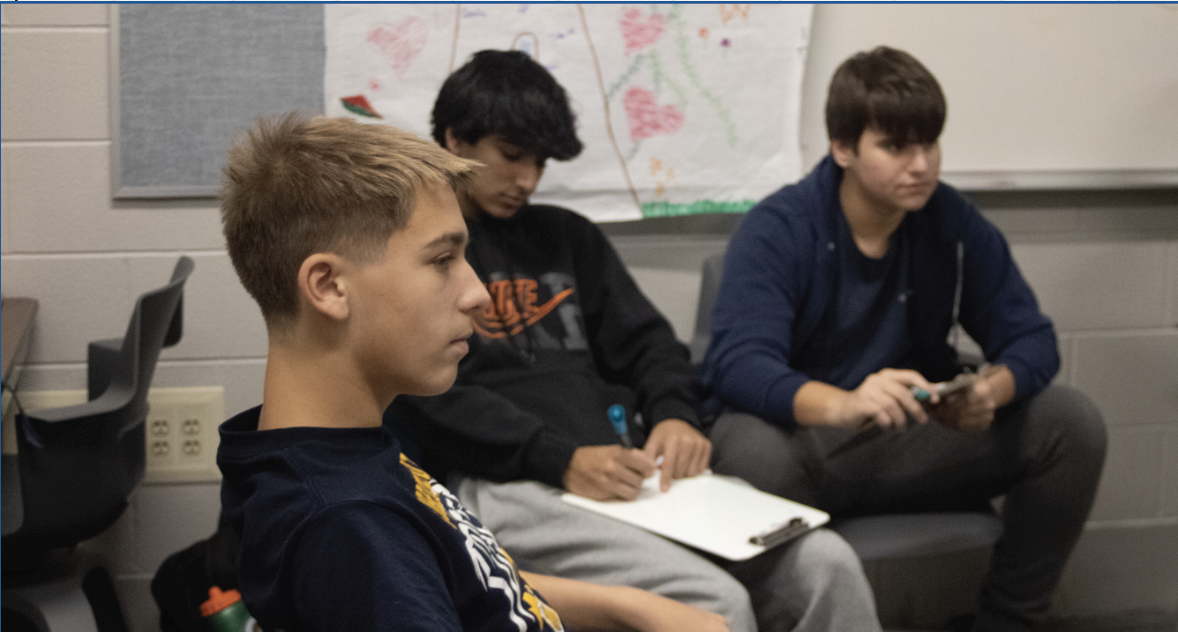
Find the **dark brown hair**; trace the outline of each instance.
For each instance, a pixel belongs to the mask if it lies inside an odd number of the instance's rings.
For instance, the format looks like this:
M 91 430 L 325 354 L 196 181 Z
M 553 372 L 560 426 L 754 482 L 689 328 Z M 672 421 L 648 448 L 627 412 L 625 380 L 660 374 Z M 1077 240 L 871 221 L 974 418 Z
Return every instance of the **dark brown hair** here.
M 835 72 L 830 84 L 825 111 L 826 124 L 829 138 L 856 147 L 864 130 L 869 127 L 878 130 L 901 146 L 914 143 L 927 144 L 937 141 L 943 128 L 946 115 L 946 102 L 938 82 L 920 62 L 906 52 L 882 46 L 868 52 L 861 52 L 844 61 Z

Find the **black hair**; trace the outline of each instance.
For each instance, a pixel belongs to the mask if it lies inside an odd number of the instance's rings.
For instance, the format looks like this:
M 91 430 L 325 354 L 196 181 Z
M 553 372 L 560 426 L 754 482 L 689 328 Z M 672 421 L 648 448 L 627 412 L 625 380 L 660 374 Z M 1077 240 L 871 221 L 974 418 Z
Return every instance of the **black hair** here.
M 938 82 L 920 62 L 906 52 L 882 46 L 868 52 L 860 52 L 843 62 L 835 72 L 830 84 L 825 111 L 828 135 L 831 141 L 839 141 L 855 147 L 866 127 L 876 128 L 899 145 L 933 143 L 938 139 L 943 129 L 946 113 L 946 102 Z
M 449 128 L 457 139 L 473 145 L 486 136 L 498 135 L 514 145 L 545 158 L 568 160 L 578 156 L 583 147 L 575 132 L 575 116 L 571 111 L 566 93 L 548 71 L 522 51 L 483 50 L 474 54 L 468 62 L 449 76 L 440 90 L 431 115 L 433 139 L 445 147 L 445 132 Z

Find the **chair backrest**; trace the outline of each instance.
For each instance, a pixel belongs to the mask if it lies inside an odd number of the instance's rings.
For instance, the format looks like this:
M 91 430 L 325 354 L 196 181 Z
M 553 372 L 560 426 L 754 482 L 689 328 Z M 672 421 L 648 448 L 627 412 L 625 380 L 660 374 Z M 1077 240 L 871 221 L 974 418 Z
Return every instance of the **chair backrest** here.
M 695 364 L 701 364 L 710 341 L 712 313 L 723 272 L 724 253 L 712 254 L 704 260 L 702 267 L 700 293 L 697 305 L 697 313 L 694 331 L 689 346 L 691 354 L 691 361 Z
M 94 342 L 90 346 L 90 401 L 80 405 L 28 412 L 17 425 L 21 503 L 24 518 L 18 529 L 4 536 L 4 557 L 7 570 L 11 551 L 31 555 L 42 549 L 68 546 L 101 533 L 122 514 L 130 494 L 142 478 L 145 461 L 144 424 L 147 413 L 147 393 L 161 349 L 178 341 L 182 333 L 182 298 L 184 285 L 194 266 L 192 259 L 181 257 L 168 284 L 138 297 L 124 338 Z

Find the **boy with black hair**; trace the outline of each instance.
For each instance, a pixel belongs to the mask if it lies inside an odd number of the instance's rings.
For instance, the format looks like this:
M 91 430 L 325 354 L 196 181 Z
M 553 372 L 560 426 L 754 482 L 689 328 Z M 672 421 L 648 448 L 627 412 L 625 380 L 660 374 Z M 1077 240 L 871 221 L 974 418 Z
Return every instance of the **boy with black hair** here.
M 712 338 L 705 362 L 705 377 L 726 406 L 710 434 L 716 448 L 715 471 L 744 477 L 759 488 L 822 508 L 837 516 L 874 513 L 949 510 L 977 507 L 1004 493 L 1004 532 L 995 546 L 973 631 L 1031 630 L 1045 619 L 1054 588 L 1091 507 L 1104 458 L 1106 433 L 1099 413 L 1080 392 L 1049 384 L 1059 365 L 1054 329 L 1018 270 L 1001 233 L 953 188 L 938 182 L 941 155 L 938 140 L 945 119 L 946 103 L 936 79 L 917 60 L 902 51 L 881 47 L 846 59 L 831 80 L 826 110 L 831 153 L 806 178 L 769 196 L 752 209 L 730 242 L 714 313 Z M 961 371 L 954 343 L 960 326 L 977 341 L 987 360 L 964 392 L 941 398 L 932 383 L 951 379 Z M 867 424 L 906 432 L 885 434 L 851 451 L 834 450 Z
M 635 586 L 724 615 L 733 630 L 878 630 L 870 588 L 850 547 L 833 532 L 819 530 L 743 564 L 721 566 L 697 553 L 634 527 L 562 502 L 564 490 L 597 499 L 634 499 L 643 481 L 659 470 L 664 490 L 674 479 L 697 475 L 707 468 L 712 447 L 700 430 L 697 387 L 685 347 L 676 340 L 669 324 L 641 293 L 600 229 L 568 209 L 529 204 L 548 158 L 571 159 L 582 149 L 565 92 L 544 68 L 521 52 L 483 51 L 446 79 L 433 110 L 433 137 L 451 153 L 481 162 L 459 200 L 472 239 L 466 255 L 493 298 L 477 315 L 470 353 L 460 365 L 457 385 L 437 398 L 399 398 L 390 410 L 423 448 L 430 468 L 459 470 L 451 481 L 463 502 L 491 529 L 524 569 L 600 583 Z M 623 448 L 606 414 L 612 404 L 624 405 L 636 449 Z
M 451 386 L 473 330 L 472 317 L 487 305 L 487 292 L 463 257 L 468 235 L 452 185 L 463 186 L 474 164 L 396 128 L 341 119 L 292 115 L 264 122 L 233 148 L 225 174 L 222 215 L 229 255 L 242 282 L 262 310 L 270 339 L 262 405 L 238 415 L 222 425 L 218 464 L 223 472 L 222 507 L 240 538 L 239 586 L 247 608 L 264 629 L 290 632 L 327 630 L 520 631 L 563 630 L 557 606 L 568 624 L 581 628 L 672 632 L 683 629 L 723 632 L 721 618 L 642 591 L 521 573 L 493 537 L 454 497 L 401 454 L 396 438 L 382 423 L 382 414 L 397 394 L 439 394 Z

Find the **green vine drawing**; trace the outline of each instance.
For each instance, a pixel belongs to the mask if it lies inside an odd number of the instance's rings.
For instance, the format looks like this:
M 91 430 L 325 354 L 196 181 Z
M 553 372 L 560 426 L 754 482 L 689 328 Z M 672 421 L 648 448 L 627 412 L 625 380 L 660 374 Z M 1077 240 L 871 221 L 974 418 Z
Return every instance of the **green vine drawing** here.
M 707 101 L 713 106 L 725 129 L 729 146 L 735 149 L 738 139 L 735 125 L 728 110 L 719 99 L 710 89 L 704 86 L 692 62 L 688 46 L 688 38 L 686 34 L 679 5 L 674 5 L 669 17 L 675 25 L 676 41 L 684 71 L 694 86 Z
M 736 148 L 739 138 L 736 125 L 729 110 L 712 90 L 705 86 L 692 59 L 681 7 L 673 4 L 671 11 L 667 14 L 680 64 L 690 84 L 714 110 L 724 130 L 728 146 Z M 607 99 L 613 101 L 625 87 L 644 66 L 649 66 L 652 78 L 654 95 L 660 95 L 664 84 L 674 93 L 674 100 L 679 107 L 685 110 L 691 101 L 688 91 L 664 70 L 662 59 L 657 49 L 653 48 L 636 54 L 631 63 L 611 85 L 607 92 Z M 636 157 L 641 148 L 642 140 L 632 141 L 631 146 L 624 159 L 628 164 Z M 656 5 L 652 10 L 652 15 L 660 12 Z

